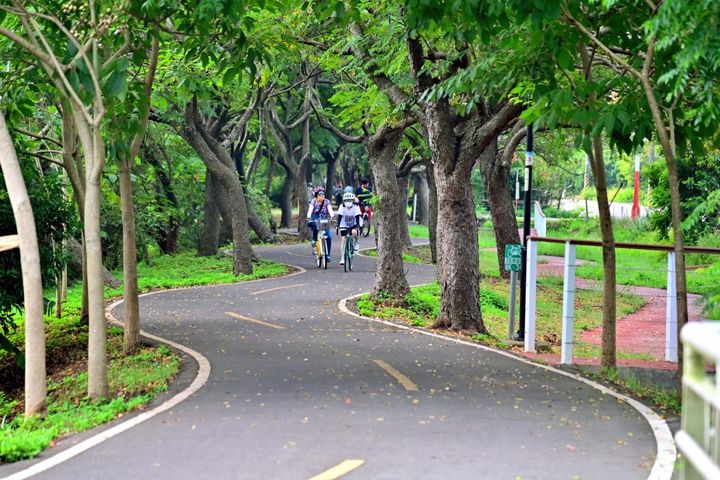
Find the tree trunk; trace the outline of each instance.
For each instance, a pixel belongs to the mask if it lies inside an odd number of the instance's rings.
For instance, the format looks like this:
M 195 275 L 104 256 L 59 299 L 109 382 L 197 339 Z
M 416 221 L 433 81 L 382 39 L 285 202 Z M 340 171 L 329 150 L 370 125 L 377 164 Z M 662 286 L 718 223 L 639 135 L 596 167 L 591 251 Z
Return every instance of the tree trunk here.
M 684 241 L 682 227 L 682 208 L 680 192 L 680 182 L 677 169 L 675 147 L 672 134 L 675 128 L 671 117 L 668 127 L 665 126 L 663 113 L 660 109 L 648 72 L 643 71 L 642 84 L 653 118 L 660 143 L 662 147 L 668 170 L 668 179 L 671 201 L 671 219 L 673 231 L 673 247 L 675 255 L 677 311 L 678 391 L 682 391 L 683 355 L 683 351 L 680 332 L 689 319 L 688 312 L 687 289 L 684 250 Z
M 146 148 L 143 151 L 143 159 L 153 166 L 154 171 L 159 183 L 159 188 L 157 191 L 157 198 L 158 204 L 162 204 L 162 197 L 176 210 L 179 208 L 179 203 L 173 188 L 171 175 L 163 168 L 162 156 L 167 161 L 168 159 L 164 149 L 154 142 L 150 141 L 145 143 Z M 179 233 L 180 222 L 174 215 L 170 215 L 167 224 L 159 229 L 159 237 L 157 241 L 159 247 L 164 254 L 169 254 L 178 253 Z
M 433 156 L 438 202 L 437 229 L 437 256 L 441 289 L 441 309 L 433 327 L 448 328 L 455 330 L 475 330 L 487 334 L 482 318 L 479 297 L 479 266 L 476 217 L 470 179 L 474 162 L 468 156 L 478 153 L 465 151 L 465 159 L 453 128 L 448 100 L 430 103 L 426 108 L 428 142 Z
M 88 349 L 88 396 L 93 401 L 98 401 L 108 396 L 107 369 L 107 347 L 106 343 L 107 325 L 104 308 L 104 286 L 102 252 L 102 242 L 100 232 L 100 217 L 101 175 L 105 161 L 105 147 L 100 128 L 87 124 L 81 113 L 75 110 L 74 115 L 79 130 L 85 156 L 86 174 L 84 208 L 84 232 L 87 267 L 89 328 Z
M 123 237 L 123 252 L 124 316 L 123 320 L 124 328 L 124 334 L 123 349 L 126 354 L 134 352 L 137 348 L 139 341 L 139 310 L 138 291 L 136 234 L 132 193 L 131 169 L 128 163 L 129 159 L 119 158 L 119 167 L 120 197 L 121 202 Z
M 437 245 L 436 241 L 437 237 L 437 227 L 438 205 L 436 181 L 435 180 L 434 166 L 431 160 L 426 161 L 426 168 L 429 192 L 428 213 L 428 221 L 429 243 L 431 254 L 431 259 L 433 263 L 437 264 Z
M 399 210 L 397 207 L 400 190 L 396 175 L 395 155 L 403 134 L 403 129 L 396 129 L 392 130 L 387 127 L 383 127 L 371 137 L 366 140 L 364 144 L 375 180 L 374 184 L 375 192 L 379 197 L 379 202 L 375 209 L 375 214 L 378 257 L 377 256 L 375 282 L 373 288 L 373 295 L 389 294 L 397 298 L 402 298 L 410 291 L 404 272 L 402 257 L 402 245 L 399 229 L 401 221 L 398 217 Z
M 204 217 L 203 226 L 198 253 L 199 256 L 212 256 L 217 254 L 220 225 L 220 217 L 219 208 L 216 200 L 217 192 L 216 181 L 209 169 L 206 173 L 205 185 L 204 208 Z
M 502 162 L 503 152 L 498 153 L 497 140 L 494 140 L 481 155 L 478 161 L 488 199 L 489 208 L 493 224 L 493 228 L 496 241 L 498 265 L 499 271 L 503 277 L 508 278 L 510 274 L 504 270 L 504 255 L 506 244 L 519 244 L 520 240 L 513 202 L 512 192 L 508 187 L 508 180 L 510 172 L 510 165 Z
M 292 204 L 294 187 L 295 181 L 294 176 L 289 169 L 286 169 L 286 174 L 283 186 L 282 196 L 280 200 L 281 214 L 281 220 L 280 225 L 284 228 L 289 228 L 292 222 Z M 301 216 L 306 212 L 300 212 Z
M 0 165 L 12 207 L 18 234 L 22 275 L 25 321 L 24 325 L 25 335 L 25 416 L 42 415 L 46 412 L 47 385 L 46 380 L 45 335 L 42 281 L 39 248 L 34 217 L 30 200 L 13 144 L 5 120 L 4 115 L 0 112 Z
M 599 136 L 592 139 L 593 153 L 589 156 L 596 189 L 602 242 L 603 264 L 603 314 L 602 337 L 602 366 L 606 369 L 616 367 L 616 264 L 615 245 L 611 213 L 608 198 L 602 140 Z
M 185 116 L 186 120 L 184 132 L 189 142 L 209 169 L 217 178 L 229 195 L 232 219 L 233 241 L 233 271 L 235 275 L 252 273 L 253 269 L 252 261 L 254 256 L 250 245 L 248 233 L 248 215 L 242 188 L 231 158 L 226 150 L 217 141 L 204 131 L 198 117 L 197 105 L 195 99 L 187 105 Z
M 268 168 L 266 186 L 265 184 L 264 193 L 268 197 L 270 194 L 271 187 L 277 160 L 276 154 L 271 154 L 270 161 Z M 289 222 L 287 226 L 289 227 Z
M 417 197 L 417 205 L 416 220 L 419 225 L 428 225 L 429 213 L 429 190 L 428 181 L 426 175 L 420 174 L 416 174 L 414 177 L 414 190 Z
M 333 190 L 335 183 L 335 173 L 337 162 L 337 155 L 332 154 L 324 155 L 327 162 L 326 175 L 326 182 L 325 187 L 326 191 L 326 195 L 328 199 L 333 200 Z
M 247 204 L 248 214 L 248 222 L 249 226 L 254 232 L 257 236 L 262 242 L 269 243 L 274 241 L 274 237 L 270 230 L 269 225 L 266 225 L 263 221 L 254 210 L 254 208 L 249 204 Z
M 398 217 L 397 215 L 400 239 L 403 248 L 408 248 L 412 247 L 412 242 L 409 234 L 407 208 L 408 186 L 408 179 L 405 177 L 397 178 L 398 188 L 397 204 L 398 212 Z

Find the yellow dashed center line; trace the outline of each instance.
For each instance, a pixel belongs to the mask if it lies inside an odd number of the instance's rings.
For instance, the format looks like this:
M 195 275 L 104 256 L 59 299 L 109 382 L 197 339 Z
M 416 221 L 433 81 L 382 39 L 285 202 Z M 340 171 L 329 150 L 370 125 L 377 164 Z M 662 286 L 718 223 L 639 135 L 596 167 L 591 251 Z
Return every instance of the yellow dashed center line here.
M 304 283 L 301 284 L 298 284 L 283 286 L 271 288 L 254 292 L 251 292 L 250 295 L 257 295 L 266 293 L 278 290 L 290 288 L 293 288 L 308 285 Z
M 409 378 L 391 366 L 383 360 L 374 360 L 374 364 L 375 363 L 393 377 L 408 391 L 417 391 L 418 389 L 417 385 L 412 382 Z
M 348 459 L 320 474 L 311 478 L 310 480 L 335 480 L 358 468 L 364 464 L 364 460 L 356 459 Z
M 285 329 L 285 327 L 273 324 L 259 320 L 248 317 L 232 312 L 224 312 L 229 316 L 243 320 L 262 325 L 268 327 L 276 329 Z

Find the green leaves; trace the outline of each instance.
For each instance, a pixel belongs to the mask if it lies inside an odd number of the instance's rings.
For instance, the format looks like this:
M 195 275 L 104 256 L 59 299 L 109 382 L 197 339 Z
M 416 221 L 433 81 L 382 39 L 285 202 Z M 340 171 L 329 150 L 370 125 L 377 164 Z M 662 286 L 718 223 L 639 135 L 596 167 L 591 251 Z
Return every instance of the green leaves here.
M 124 101 L 128 91 L 127 74 L 127 70 L 130 63 L 128 58 L 121 57 L 110 65 L 104 73 L 103 89 L 105 94 L 112 99 Z

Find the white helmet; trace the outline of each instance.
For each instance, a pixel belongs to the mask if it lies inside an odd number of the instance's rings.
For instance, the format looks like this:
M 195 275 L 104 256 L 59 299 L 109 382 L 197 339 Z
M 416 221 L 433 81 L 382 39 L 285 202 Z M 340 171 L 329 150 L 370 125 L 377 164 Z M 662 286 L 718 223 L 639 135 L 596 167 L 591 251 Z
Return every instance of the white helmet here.
M 348 192 L 343 194 L 343 198 L 342 198 L 344 203 L 347 202 L 354 202 L 355 196 L 353 193 Z

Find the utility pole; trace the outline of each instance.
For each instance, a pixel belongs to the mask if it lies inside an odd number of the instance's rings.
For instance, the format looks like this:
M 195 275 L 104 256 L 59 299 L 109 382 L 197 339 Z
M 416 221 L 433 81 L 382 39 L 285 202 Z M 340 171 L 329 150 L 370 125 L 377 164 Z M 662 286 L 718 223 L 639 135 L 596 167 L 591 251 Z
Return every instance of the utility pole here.
M 532 176 L 533 154 L 533 127 L 530 123 L 527 127 L 527 143 L 525 163 L 524 202 L 524 214 L 522 244 L 522 257 L 521 274 L 520 297 L 519 328 L 516 337 L 517 340 L 524 340 L 525 324 L 526 291 L 527 261 L 527 238 L 530 234 L 531 207 L 532 195 Z

